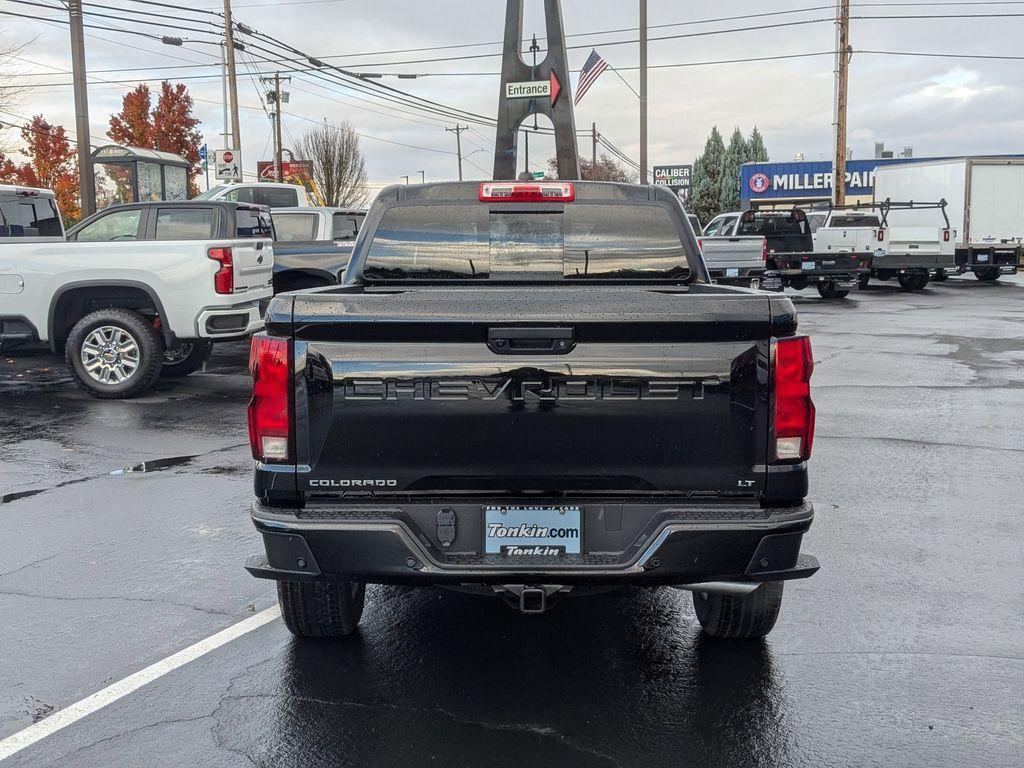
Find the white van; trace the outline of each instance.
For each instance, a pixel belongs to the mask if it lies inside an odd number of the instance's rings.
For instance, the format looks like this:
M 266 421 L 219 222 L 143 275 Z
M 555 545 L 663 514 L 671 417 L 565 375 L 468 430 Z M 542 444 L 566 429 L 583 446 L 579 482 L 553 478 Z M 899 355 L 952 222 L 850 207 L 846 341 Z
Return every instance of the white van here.
M 216 186 L 197 196 L 196 200 L 216 200 L 263 205 L 274 208 L 306 207 L 312 205 L 303 186 L 294 184 L 261 182 L 262 183 L 230 183 Z

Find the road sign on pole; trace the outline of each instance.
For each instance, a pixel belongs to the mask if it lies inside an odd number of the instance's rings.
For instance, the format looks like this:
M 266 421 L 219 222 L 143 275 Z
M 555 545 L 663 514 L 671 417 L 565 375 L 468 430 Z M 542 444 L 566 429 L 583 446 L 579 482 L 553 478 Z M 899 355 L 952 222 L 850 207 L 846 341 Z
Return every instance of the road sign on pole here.
M 241 159 L 240 152 L 236 149 L 220 149 L 215 151 L 215 176 L 217 180 L 224 181 L 239 181 L 242 179 L 241 170 Z

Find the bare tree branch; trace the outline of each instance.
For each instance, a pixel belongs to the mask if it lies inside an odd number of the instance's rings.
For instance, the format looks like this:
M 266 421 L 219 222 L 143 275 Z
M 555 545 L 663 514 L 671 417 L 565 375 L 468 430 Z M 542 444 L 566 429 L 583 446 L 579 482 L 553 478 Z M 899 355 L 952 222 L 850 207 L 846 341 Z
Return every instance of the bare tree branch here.
M 301 158 L 312 163 L 313 181 L 320 192 L 326 205 L 341 207 L 363 207 L 368 200 L 367 179 L 364 159 L 359 146 L 359 138 L 350 124 L 344 121 L 339 127 L 325 123 L 305 133 L 299 142 L 297 150 Z
M 19 103 L 19 97 L 24 93 L 25 89 L 12 84 L 14 82 L 15 70 L 14 60 L 28 43 L 0 45 L 0 110 L 9 111 Z M 0 152 L 10 151 L 11 147 L 2 129 L 4 125 L 0 122 Z M 2 122 L 3 116 L 0 116 Z

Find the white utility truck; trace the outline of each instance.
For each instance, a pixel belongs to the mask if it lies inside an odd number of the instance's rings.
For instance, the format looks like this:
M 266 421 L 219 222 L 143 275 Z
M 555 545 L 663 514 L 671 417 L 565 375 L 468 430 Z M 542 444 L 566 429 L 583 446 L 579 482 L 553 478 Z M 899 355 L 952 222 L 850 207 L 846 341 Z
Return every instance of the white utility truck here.
M 1003 274 L 1013 274 L 1021 265 L 1022 243 L 1024 239 L 1024 158 L 960 158 L 884 166 L 876 169 L 874 181 L 874 198 L 876 202 L 891 200 L 908 201 L 945 199 L 955 248 L 956 272 L 971 271 L 981 281 L 995 281 Z M 933 227 L 933 212 L 923 210 L 917 213 L 906 211 L 900 212 L 900 227 Z

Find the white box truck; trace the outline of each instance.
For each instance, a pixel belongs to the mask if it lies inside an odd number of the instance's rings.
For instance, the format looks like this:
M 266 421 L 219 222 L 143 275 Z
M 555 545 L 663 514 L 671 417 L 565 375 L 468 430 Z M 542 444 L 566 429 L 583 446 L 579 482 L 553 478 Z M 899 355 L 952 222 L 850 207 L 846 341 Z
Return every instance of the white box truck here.
M 1024 158 L 960 158 L 884 166 L 876 169 L 874 180 L 874 201 L 932 201 L 946 199 L 946 211 L 954 234 L 957 268 L 959 272 L 972 271 L 979 280 L 994 281 L 1002 274 L 1013 274 L 1021 265 L 1022 244 L 1024 240 Z M 923 210 L 918 213 L 900 210 L 900 223 L 904 226 L 934 226 L 933 211 Z M 915 214 L 922 220 L 914 221 Z

